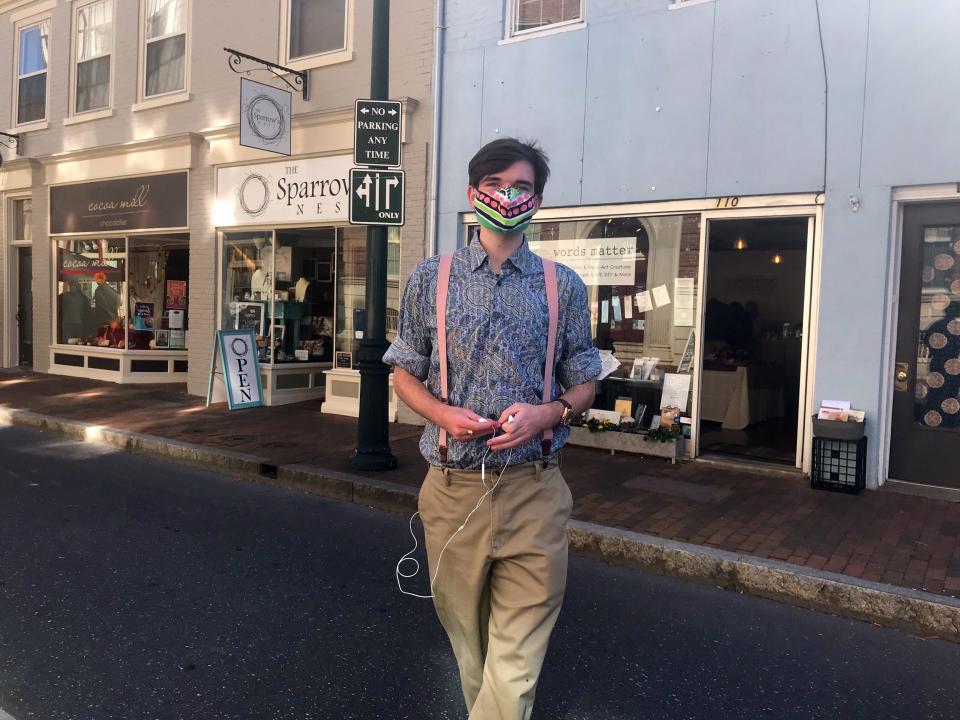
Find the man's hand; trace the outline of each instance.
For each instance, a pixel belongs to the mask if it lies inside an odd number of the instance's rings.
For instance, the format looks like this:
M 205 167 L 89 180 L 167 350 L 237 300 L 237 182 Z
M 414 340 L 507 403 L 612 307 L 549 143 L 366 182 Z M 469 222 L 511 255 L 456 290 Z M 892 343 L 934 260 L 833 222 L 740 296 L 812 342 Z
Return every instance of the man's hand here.
M 438 413 L 439 424 L 445 429 L 449 435 L 459 441 L 463 442 L 479 438 L 493 433 L 496 427 L 494 422 L 480 417 L 477 413 L 467 409 L 445 405 Z
M 417 413 L 434 424 L 443 427 L 449 435 L 459 441 L 467 441 L 491 434 L 497 425 L 494 421 L 478 422 L 481 418 L 477 413 L 463 408 L 446 405 L 431 395 L 421 380 L 402 368 L 394 367 L 394 389 L 399 397 Z
M 503 412 L 497 424 L 503 434 L 488 440 L 487 444 L 493 452 L 512 449 L 520 446 L 538 436 L 545 430 L 556 426 L 563 412 L 563 407 L 558 403 L 551 403 L 544 405 L 533 405 L 521 403 L 514 403 Z M 513 416 L 513 422 L 507 422 L 511 415 Z

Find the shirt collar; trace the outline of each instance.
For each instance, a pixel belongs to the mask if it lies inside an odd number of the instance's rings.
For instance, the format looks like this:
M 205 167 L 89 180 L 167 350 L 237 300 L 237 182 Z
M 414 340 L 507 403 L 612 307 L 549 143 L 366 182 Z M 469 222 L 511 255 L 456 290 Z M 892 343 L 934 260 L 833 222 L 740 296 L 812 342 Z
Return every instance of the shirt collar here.
M 522 274 L 529 274 L 534 272 L 538 269 L 534 254 L 529 248 L 528 242 L 524 236 L 524 241 L 507 260 Z M 471 270 L 476 270 L 483 266 L 484 262 L 488 261 L 488 255 L 481 244 L 478 232 L 472 238 L 467 250 Z

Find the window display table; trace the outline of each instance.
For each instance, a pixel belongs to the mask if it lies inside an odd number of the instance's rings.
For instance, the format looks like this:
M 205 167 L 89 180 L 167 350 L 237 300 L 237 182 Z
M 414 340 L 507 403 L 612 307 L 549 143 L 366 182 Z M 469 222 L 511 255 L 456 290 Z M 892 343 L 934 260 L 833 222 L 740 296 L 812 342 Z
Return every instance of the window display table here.
M 164 350 L 128 350 L 81 345 L 57 344 L 50 347 L 50 373 L 121 383 L 146 383 L 187 382 L 188 357 L 186 349 Z
M 752 424 L 784 416 L 784 405 L 783 392 L 772 373 L 761 367 L 738 366 L 734 371 L 703 369 L 700 396 L 700 419 L 722 423 L 722 428 L 728 430 L 741 430 Z

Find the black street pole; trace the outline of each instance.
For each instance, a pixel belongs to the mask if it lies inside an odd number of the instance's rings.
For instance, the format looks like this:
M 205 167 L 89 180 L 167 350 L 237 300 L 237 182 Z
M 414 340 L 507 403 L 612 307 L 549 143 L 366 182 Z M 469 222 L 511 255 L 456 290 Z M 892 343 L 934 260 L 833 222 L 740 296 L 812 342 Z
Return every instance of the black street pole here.
M 389 442 L 388 399 L 390 368 L 381 360 L 388 347 L 385 335 L 387 254 L 387 228 L 383 226 L 370 226 L 367 231 L 365 304 L 366 308 L 366 326 L 359 344 L 358 363 L 361 379 L 357 447 L 349 463 L 357 470 L 387 470 L 397 468 L 397 458 L 392 454 Z M 373 15 L 371 83 L 370 99 L 389 100 L 389 0 L 374 0 Z

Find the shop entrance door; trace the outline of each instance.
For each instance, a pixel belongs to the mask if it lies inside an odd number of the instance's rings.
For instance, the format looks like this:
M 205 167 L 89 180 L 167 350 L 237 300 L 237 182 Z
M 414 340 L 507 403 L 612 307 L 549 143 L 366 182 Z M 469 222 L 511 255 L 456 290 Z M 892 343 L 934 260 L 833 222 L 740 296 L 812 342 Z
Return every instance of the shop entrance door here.
M 893 479 L 941 486 L 960 487 L 960 364 L 960 203 L 932 203 L 905 207 L 903 218 L 900 290 L 891 432 L 889 476 Z
M 801 466 L 801 450 L 804 331 L 806 326 L 809 265 L 813 219 L 806 216 L 709 220 L 707 236 L 708 242 L 699 403 L 699 449 L 702 454 L 733 456 L 756 462 Z
M 18 301 L 16 317 L 17 325 L 17 331 L 18 365 L 22 367 L 33 367 L 33 308 L 32 285 L 32 249 L 28 247 L 18 247 L 17 252 L 17 273 Z

